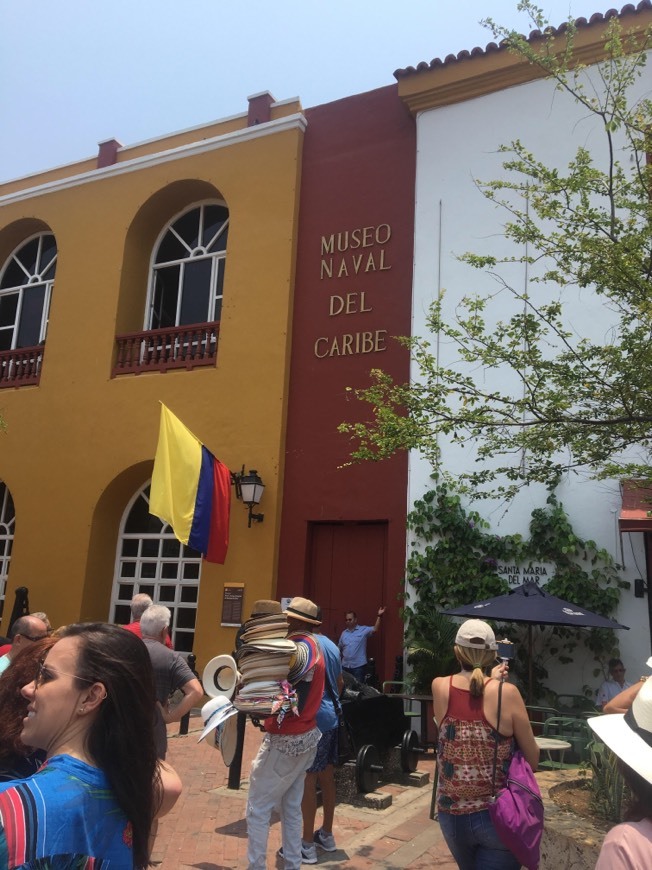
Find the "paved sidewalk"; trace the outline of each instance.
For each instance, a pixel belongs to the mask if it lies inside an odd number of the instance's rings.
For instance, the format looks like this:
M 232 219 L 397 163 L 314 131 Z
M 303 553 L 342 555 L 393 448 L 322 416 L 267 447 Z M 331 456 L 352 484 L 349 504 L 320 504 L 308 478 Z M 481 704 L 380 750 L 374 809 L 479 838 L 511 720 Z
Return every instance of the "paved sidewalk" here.
M 184 791 L 174 810 L 161 821 L 153 855 L 161 870 L 196 868 L 200 870 L 233 870 L 246 867 L 246 829 L 245 814 L 249 767 L 261 741 L 262 734 L 248 723 L 242 769 L 242 785 L 239 791 L 227 789 L 228 773 L 219 752 L 205 742 L 198 744 L 199 719 L 191 719 L 190 735 L 170 737 L 168 759 L 178 771 L 184 783 Z M 358 808 L 343 803 L 336 808 L 334 833 L 338 847 L 338 852 L 327 853 L 318 849 L 319 861 L 317 867 L 344 867 L 360 870 L 374 866 L 391 870 L 433 870 L 456 870 L 456 866 L 442 838 L 438 824 L 428 819 L 432 787 L 416 788 L 389 784 L 381 790 L 392 792 L 393 805 L 385 810 Z M 280 845 L 280 822 L 273 816 L 268 849 L 268 868 L 280 868 L 284 866 L 275 853 Z M 433 760 L 421 760 L 418 769 L 432 773 Z M 322 814 L 318 810 L 317 825 Z

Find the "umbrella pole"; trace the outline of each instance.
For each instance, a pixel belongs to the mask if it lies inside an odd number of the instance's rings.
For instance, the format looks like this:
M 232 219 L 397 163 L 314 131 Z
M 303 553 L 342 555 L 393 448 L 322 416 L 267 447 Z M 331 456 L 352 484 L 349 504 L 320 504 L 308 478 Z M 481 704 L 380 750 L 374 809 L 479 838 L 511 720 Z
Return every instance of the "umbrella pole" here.
M 532 704 L 533 667 L 532 658 L 533 649 L 532 638 L 532 625 L 528 623 L 528 653 L 529 659 L 528 663 L 529 673 L 528 698 L 529 704 Z

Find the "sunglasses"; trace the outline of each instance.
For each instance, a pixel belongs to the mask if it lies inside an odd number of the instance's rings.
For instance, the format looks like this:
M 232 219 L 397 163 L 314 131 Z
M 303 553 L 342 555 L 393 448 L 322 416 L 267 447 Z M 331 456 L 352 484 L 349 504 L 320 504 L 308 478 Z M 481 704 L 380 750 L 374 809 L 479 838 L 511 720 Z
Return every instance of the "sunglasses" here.
M 98 681 L 80 677 L 77 675 L 59 671 L 53 671 L 48 668 L 46 664 L 43 661 L 38 664 L 34 682 L 35 688 L 38 688 L 44 684 L 49 682 L 59 676 L 67 676 L 92 684 Z

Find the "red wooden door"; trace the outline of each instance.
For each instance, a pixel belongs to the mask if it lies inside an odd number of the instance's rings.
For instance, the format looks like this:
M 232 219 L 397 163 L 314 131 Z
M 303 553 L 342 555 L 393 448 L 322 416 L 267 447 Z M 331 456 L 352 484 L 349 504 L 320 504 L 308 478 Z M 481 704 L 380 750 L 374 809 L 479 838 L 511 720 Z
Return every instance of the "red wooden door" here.
M 309 559 L 307 585 L 308 596 L 322 607 L 322 632 L 336 642 L 345 627 L 344 616 L 347 609 L 357 612 L 359 625 L 374 625 L 379 605 L 386 604 L 386 568 L 387 522 L 362 523 L 311 523 L 309 527 Z M 385 653 L 381 631 L 368 639 L 367 656 L 375 659 L 377 673 L 381 675 L 385 672 Z

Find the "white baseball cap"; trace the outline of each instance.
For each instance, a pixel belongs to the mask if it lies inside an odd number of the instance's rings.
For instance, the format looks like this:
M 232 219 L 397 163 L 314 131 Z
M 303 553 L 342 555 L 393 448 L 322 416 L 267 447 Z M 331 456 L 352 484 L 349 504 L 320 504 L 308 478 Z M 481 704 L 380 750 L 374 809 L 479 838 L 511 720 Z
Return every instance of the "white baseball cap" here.
M 471 619 L 466 621 L 460 626 L 455 639 L 455 644 L 463 647 L 484 650 L 496 650 L 497 648 L 494 632 L 486 622 L 476 619 Z

